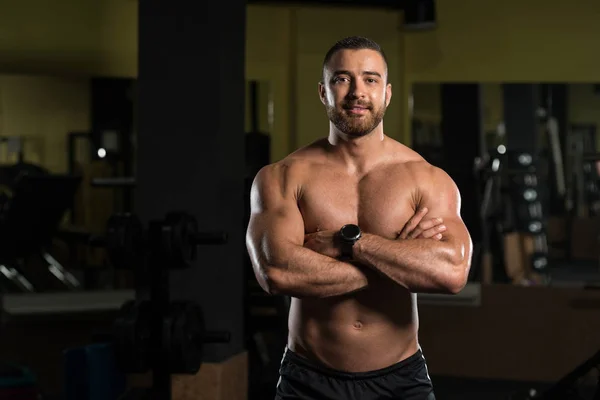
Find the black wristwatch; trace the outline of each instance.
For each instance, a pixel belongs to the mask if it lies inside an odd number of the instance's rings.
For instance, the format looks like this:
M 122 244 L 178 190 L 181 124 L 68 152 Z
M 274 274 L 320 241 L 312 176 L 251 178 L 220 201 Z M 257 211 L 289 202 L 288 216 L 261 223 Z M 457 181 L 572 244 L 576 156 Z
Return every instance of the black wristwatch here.
M 352 249 L 355 243 L 361 238 L 362 234 L 360 227 L 354 224 L 346 224 L 339 230 L 339 235 L 341 243 L 342 258 L 352 259 Z

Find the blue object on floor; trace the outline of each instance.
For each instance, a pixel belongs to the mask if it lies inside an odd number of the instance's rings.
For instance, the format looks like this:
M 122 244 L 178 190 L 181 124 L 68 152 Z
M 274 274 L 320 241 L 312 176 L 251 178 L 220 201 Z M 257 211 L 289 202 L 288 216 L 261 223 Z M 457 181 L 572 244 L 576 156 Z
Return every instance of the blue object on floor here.
M 79 348 L 68 349 L 64 352 L 65 364 L 65 377 L 64 400 L 116 400 L 124 393 L 126 386 L 126 376 L 118 368 L 111 343 L 98 343 Z
M 27 387 L 32 387 L 36 385 L 36 379 L 31 370 L 23 366 L 12 364 L 0 364 L 0 388 Z

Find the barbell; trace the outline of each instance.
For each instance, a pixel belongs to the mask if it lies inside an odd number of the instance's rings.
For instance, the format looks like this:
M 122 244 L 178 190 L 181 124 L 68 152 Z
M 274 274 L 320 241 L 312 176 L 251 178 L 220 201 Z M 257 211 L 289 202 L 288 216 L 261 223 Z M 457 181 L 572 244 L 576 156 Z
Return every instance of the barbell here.
M 148 237 L 145 233 L 142 223 L 136 215 L 129 213 L 112 215 L 108 220 L 105 237 L 94 239 L 94 244 L 106 247 L 108 258 L 112 266 L 118 269 L 131 269 L 144 263 L 149 249 L 153 249 L 162 262 L 170 269 L 180 269 L 189 268 L 197 258 L 197 245 L 215 245 L 227 243 L 227 234 L 223 232 L 200 232 L 195 218 L 186 212 L 172 212 L 167 214 L 164 220 L 150 222 L 149 229 L 154 231 Z

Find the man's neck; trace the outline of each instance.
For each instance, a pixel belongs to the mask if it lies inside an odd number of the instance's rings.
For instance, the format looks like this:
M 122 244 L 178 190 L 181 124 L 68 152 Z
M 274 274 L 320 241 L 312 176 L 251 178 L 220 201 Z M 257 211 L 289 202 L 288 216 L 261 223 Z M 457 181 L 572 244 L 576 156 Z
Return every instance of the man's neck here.
M 382 124 L 381 124 L 367 135 L 360 137 L 350 137 L 337 129 L 334 125 L 331 126 L 328 140 L 334 152 L 352 173 L 366 173 L 374 163 L 379 159 L 379 155 L 383 154 L 385 136 L 383 132 Z

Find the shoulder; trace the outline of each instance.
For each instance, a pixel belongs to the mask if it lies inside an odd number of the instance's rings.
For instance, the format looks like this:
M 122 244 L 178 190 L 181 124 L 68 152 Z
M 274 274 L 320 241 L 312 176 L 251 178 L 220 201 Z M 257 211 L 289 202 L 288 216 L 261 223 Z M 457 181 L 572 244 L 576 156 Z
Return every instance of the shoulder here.
M 442 169 L 429 163 L 424 157 L 414 150 L 405 145 L 394 140 L 392 140 L 392 150 L 393 156 L 397 164 L 401 164 L 408 169 L 410 173 L 420 180 L 424 179 L 441 183 L 446 183 L 453 182 L 449 175 Z
M 318 143 L 313 144 L 300 148 L 279 161 L 263 167 L 259 170 L 254 179 L 253 188 L 258 189 L 277 188 L 284 192 L 297 191 L 312 167 L 318 164 L 323 157 L 323 152 Z
M 455 197 L 459 196 L 458 188 L 453 180 L 446 171 L 430 163 L 419 154 L 405 145 L 395 142 L 393 146 L 393 153 L 394 163 L 401 168 L 404 174 L 408 174 L 412 179 L 415 184 L 415 188 L 420 195 L 419 197 L 430 197 L 435 194 L 440 195 L 444 194 L 448 196 Z
M 411 163 L 410 167 L 416 183 L 416 190 L 418 203 L 425 204 L 430 206 L 435 204 L 439 206 L 442 204 L 449 205 L 457 204 L 460 208 L 461 198 L 459 190 L 455 182 L 446 171 L 425 161 Z
M 440 168 L 431 164 L 425 160 L 415 161 L 407 162 L 407 166 L 418 181 L 427 184 L 436 185 L 441 184 L 445 185 L 454 184 L 454 182 L 447 172 Z

